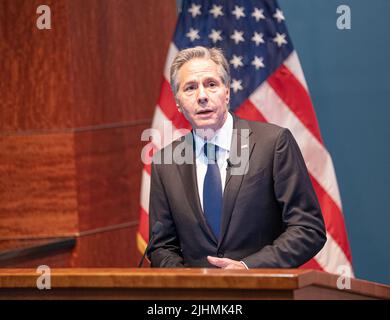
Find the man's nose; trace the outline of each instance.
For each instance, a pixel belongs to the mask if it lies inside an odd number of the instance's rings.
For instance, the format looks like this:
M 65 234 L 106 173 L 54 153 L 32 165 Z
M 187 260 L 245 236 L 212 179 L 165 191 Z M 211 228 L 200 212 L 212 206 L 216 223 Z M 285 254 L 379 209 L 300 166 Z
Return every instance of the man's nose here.
M 207 104 L 208 100 L 207 92 L 206 92 L 205 88 L 201 85 L 198 90 L 198 95 L 197 100 L 199 105 L 202 105 Z

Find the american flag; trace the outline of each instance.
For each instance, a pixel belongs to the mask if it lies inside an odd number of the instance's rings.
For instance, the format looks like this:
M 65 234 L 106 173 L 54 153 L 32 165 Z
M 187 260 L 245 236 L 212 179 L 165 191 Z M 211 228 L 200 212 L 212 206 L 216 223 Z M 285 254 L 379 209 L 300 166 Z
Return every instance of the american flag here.
M 331 157 L 324 144 L 301 66 L 287 30 L 283 13 L 275 0 L 237 0 L 233 1 L 215 0 L 198 0 L 188 1 L 184 0 L 177 24 L 173 40 L 170 44 L 159 101 L 155 111 L 152 127 L 163 133 L 163 122 L 168 121 L 174 131 L 181 128 L 190 129 L 190 125 L 177 109 L 169 83 L 169 68 L 176 53 L 182 49 L 199 45 L 222 48 L 230 64 L 231 74 L 231 92 L 230 109 L 241 118 L 273 123 L 290 129 L 299 145 L 306 163 L 315 190 L 321 206 L 326 226 L 328 240 L 322 250 L 302 268 L 311 268 L 333 273 L 342 273 L 339 267 L 348 268 L 352 271 L 352 259 L 343 217 L 341 201 L 334 169 Z M 150 166 L 146 165 L 143 171 L 141 190 L 141 201 L 140 224 L 137 240 L 139 251 L 144 252 L 148 238 L 148 214 L 150 183 Z M 156 149 L 162 148 L 172 141 L 153 141 Z

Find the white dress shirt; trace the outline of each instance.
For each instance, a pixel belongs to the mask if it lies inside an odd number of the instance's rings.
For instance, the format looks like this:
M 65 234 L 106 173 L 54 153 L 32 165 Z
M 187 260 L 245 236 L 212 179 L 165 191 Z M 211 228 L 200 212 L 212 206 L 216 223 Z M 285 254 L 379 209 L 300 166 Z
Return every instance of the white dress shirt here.
M 210 141 L 206 141 L 202 138 L 195 134 L 194 134 L 196 158 L 196 168 L 198 191 L 200 202 L 203 211 L 203 187 L 205 176 L 207 171 L 208 161 L 203 149 L 205 143 L 211 143 L 218 146 L 217 161 L 221 176 L 222 192 L 224 191 L 225 184 L 226 178 L 227 160 L 229 157 L 231 143 L 233 131 L 233 120 L 232 115 L 228 112 L 227 118 L 225 122 L 221 128 L 217 130 L 215 135 Z

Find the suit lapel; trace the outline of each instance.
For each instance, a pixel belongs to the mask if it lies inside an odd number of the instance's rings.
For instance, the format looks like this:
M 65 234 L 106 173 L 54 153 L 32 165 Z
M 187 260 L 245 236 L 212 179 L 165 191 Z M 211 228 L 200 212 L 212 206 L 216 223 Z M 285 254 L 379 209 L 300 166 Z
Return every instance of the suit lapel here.
M 198 188 L 197 181 L 196 168 L 196 164 L 194 143 L 192 133 L 190 133 L 185 136 L 185 140 L 186 148 L 183 150 L 192 150 L 192 163 L 176 164 L 176 166 L 180 174 L 184 188 L 187 199 L 192 210 L 200 224 L 200 225 L 203 230 L 216 245 L 218 241 L 211 229 L 208 225 L 205 218 L 200 204 Z
M 225 236 L 229 225 L 236 200 L 238 194 L 245 174 L 248 169 L 249 160 L 256 142 L 249 138 L 252 133 L 249 126 L 248 122 L 245 121 L 238 118 L 233 115 L 234 122 L 232 139 L 229 157 L 226 180 L 223 198 L 223 204 L 221 226 L 221 236 L 218 247 L 221 245 Z

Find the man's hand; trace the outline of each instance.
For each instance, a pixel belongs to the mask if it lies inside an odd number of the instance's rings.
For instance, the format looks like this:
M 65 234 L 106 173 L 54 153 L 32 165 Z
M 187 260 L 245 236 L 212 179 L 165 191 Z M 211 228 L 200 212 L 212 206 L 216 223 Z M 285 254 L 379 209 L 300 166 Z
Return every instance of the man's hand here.
M 223 269 L 246 269 L 246 268 L 240 261 L 236 261 L 231 259 L 226 258 L 222 258 L 207 256 L 207 259 L 209 263 Z

